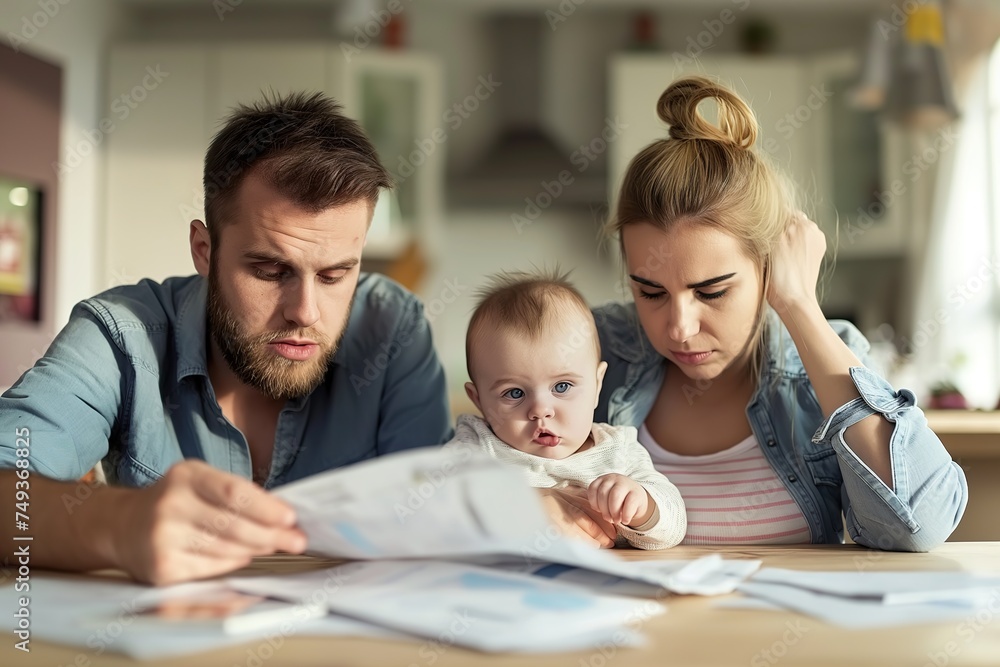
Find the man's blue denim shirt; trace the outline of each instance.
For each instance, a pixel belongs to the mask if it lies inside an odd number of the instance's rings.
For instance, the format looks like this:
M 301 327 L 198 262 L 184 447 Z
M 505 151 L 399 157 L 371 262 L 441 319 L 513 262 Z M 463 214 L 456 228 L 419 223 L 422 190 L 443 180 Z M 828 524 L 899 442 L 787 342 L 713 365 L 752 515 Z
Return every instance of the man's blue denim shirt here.
M 222 413 L 209 380 L 206 351 L 206 281 L 197 275 L 115 288 L 80 303 L 45 355 L 0 398 L 0 431 L 11 435 L 0 439 L 0 467 L 14 467 L 14 428 L 30 429 L 30 469 L 53 479 L 77 480 L 102 459 L 108 480 L 131 486 L 142 486 L 157 481 L 172 465 L 186 458 L 199 458 L 218 468 L 251 480 L 251 462 L 246 438 Z M 267 488 L 390 452 L 447 442 L 451 436 L 445 379 L 420 302 L 402 287 L 382 275 L 361 274 L 345 334 L 322 384 L 308 396 L 287 401 L 278 422 Z
M 746 409 L 748 421 L 766 457 L 809 522 L 812 543 L 840 543 L 843 539 L 843 514 L 852 539 L 862 545 L 885 550 L 926 551 L 942 543 L 958 525 L 969 499 L 965 475 L 932 431 L 910 390 L 894 391 L 888 382 L 867 367 L 869 344 L 853 325 L 844 321 L 831 321 L 834 330 L 865 365 L 849 371 L 860 396 L 839 408 L 826 420 L 790 335 L 773 313 L 768 328 L 768 353 L 756 391 Z M 639 427 L 646 419 L 663 381 L 666 361 L 652 346 L 638 322 L 634 304 L 611 304 L 594 310 L 604 359 L 609 364 L 594 421 Z M 842 437 L 846 428 L 877 412 L 895 424 L 890 443 L 893 489 L 884 484 L 848 446 Z

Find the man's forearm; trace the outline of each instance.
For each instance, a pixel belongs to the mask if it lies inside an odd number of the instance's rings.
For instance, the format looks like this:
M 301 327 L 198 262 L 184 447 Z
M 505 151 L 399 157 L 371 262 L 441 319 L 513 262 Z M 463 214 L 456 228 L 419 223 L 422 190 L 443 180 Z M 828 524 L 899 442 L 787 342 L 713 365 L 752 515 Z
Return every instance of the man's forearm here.
M 0 470 L 0 562 L 10 567 L 18 564 L 18 554 L 30 553 L 31 567 L 84 571 L 114 566 L 111 534 L 115 513 L 104 509 L 127 501 L 122 495 L 131 493 L 126 489 L 96 487 L 80 482 L 70 483 L 51 480 L 33 471 L 19 477 L 16 470 Z

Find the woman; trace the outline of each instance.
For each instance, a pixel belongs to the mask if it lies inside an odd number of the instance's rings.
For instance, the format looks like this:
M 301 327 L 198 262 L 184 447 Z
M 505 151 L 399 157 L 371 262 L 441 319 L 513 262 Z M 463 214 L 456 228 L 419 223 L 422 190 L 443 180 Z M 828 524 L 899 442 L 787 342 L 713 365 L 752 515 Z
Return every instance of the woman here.
M 635 303 L 605 306 L 595 311 L 605 361 L 609 364 L 595 420 L 636 427 L 656 466 L 682 491 L 688 510 L 688 544 L 840 543 L 843 539 L 843 512 L 851 538 L 862 545 L 887 550 L 925 551 L 943 542 L 958 524 L 968 500 L 965 476 L 927 424 L 910 391 L 896 391 L 866 365 L 867 340 L 848 322 L 825 320 L 814 293 L 826 245 L 822 231 L 798 212 L 777 173 L 752 150 L 758 132 L 754 114 L 736 94 L 704 78 L 692 77 L 672 83 L 658 100 L 657 115 L 670 126 L 669 137 L 646 146 L 629 164 L 609 232 L 618 237 Z M 696 108 L 705 99 L 717 101 L 719 126 L 706 122 Z

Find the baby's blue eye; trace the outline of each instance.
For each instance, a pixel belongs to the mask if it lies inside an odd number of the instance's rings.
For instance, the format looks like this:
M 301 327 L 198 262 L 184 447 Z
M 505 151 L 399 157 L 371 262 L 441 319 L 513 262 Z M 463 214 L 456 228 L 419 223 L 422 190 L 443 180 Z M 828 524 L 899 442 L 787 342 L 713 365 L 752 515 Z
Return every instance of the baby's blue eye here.
M 513 388 L 504 393 L 503 395 L 515 400 L 523 398 L 524 394 L 523 390 L 517 388 Z
M 555 385 L 554 390 L 557 394 L 562 394 L 567 392 L 572 385 L 567 382 L 560 382 Z

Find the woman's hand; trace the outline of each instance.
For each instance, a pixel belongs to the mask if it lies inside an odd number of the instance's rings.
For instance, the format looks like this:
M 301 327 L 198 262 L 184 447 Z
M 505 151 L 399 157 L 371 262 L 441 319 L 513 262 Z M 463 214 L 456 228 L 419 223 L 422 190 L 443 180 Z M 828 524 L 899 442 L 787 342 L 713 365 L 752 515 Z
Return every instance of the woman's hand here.
M 570 535 L 603 548 L 610 548 L 614 546 L 617 530 L 614 525 L 604 520 L 599 513 L 592 508 L 588 498 L 587 489 L 576 487 L 538 489 L 543 504 L 553 525 L 564 535 Z
M 816 224 L 810 220 L 801 212 L 797 212 L 793 217 L 773 253 L 771 259 L 771 281 L 767 296 L 768 302 L 783 320 L 792 310 L 817 303 L 816 290 L 820 269 L 826 249 L 826 237 Z M 786 327 L 791 323 L 785 321 Z

